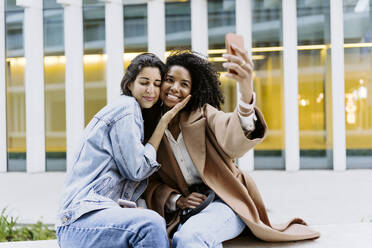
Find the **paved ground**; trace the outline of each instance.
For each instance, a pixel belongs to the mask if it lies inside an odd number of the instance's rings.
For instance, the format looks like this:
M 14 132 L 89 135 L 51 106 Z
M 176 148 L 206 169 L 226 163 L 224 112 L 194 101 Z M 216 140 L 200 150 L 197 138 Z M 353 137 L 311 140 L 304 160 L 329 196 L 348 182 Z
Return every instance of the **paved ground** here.
M 372 170 L 351 170 L 344 172 L 322 171 L 309 171 L 295 172 L 273 171 L 255 171 L 251 173 L 261 191 L 273 223 L 280 222 L 292 217 L 301 217 L 324 235 L 319 239 L 314 241 L 295 243 L 270 244 L 247 239 L 234 241 L 233 243 L 227 243 L 226 247 L 323 247 L 369 247 L 372 243 L 372 207 Z M 8 206 L 9 212 L 20 217 L 19 221 L 25 223 L 31 223 L 41 219 L 44 223 L 55 223 L 55 214 L 57 210 L 59 196 L 63 183 L 64 173 L 27 174 L 23 173 L 2 173 L 0 177 L 0 209 Z M 55 247 L 55 241 L 49 241 L 44 245 L 35 243 L 35 247 Z M 29 244 L 25 246 L 18 242 L 17 246 L 6 246 L 0 245 L 0 247 L 34 247 Z

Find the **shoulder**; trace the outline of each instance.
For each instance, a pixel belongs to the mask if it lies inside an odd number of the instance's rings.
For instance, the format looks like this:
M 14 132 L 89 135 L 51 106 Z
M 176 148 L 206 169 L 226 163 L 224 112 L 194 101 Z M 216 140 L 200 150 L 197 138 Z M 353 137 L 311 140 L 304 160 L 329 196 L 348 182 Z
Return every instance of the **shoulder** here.
M 138 103 L 135 99 L 134 97 L 123 95 L 121 95 L 115 99 L 98 112 L 95 116 L 97 118 L 103 120 L 108 123 L 114 123 L 126 116 L 130 115 L 134 116 L 136 120 L 141 121 L 142 121 L 142 118 L 141 109 Z
M 204 104 L 202 108 L 200 108 L 200 110 L 204 117 L 208 118 L 218 113 L 223 113 L 225 112 L 221 111 L 214 107 L 209 104 Z

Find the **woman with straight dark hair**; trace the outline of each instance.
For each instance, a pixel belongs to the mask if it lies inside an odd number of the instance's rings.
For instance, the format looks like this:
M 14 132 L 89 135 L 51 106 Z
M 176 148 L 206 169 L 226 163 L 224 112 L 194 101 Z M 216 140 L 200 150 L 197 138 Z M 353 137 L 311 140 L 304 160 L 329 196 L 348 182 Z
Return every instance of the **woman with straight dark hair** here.
M 145 136 L 143 128 L 142 110 L 151 109 L 158 101 L 160 88 L 165 71 L 164 63 L 152 53 L 144 53 L 133 59 L 126 72 L 121 83 L 122 95 L 99 111 L 85 128 L 81 142 L 73 157 L 71 170 L 67 172 L 57 223 L 57 238 L 61 248 L 102 247 L 120 248 L 125 247 L 168 247 L 169 242 L 167 238 L 164 219 L 154 211 L 145 209 L 145 203 L 141 196 L 147 185 L 147 178 L 159 169 L 160 165 L 156 160 L 156 151 L 167 124 L 187 102 L 187 98 L 170 111 L 163 115 L 151 135 Z M 117 201 L 131 203 L 133 208 L 121 208 Z

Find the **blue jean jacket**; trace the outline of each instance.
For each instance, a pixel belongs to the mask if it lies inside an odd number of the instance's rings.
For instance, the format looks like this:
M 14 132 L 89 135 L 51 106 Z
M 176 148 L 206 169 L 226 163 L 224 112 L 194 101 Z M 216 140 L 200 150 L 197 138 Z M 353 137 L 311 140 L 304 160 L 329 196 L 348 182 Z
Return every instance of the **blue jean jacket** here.
M 75 221 L 82 215 L 91 211 L 116 206 L 119 198 L 133 201 L 137 201 L 147 186 L 147 178 L 161 167 L 156 161 L 156 151 L 153 146 L 149 144 L 143 145 L 144 134 L 142 113 L 138 102 L 132 97 L 122 95 L 118 99 L 106 106 L 96 114 L 84 130 L 82 139 L 72 159 L 72 168 L 67 173 L 56 224 L 57 227 L 67 225 Z

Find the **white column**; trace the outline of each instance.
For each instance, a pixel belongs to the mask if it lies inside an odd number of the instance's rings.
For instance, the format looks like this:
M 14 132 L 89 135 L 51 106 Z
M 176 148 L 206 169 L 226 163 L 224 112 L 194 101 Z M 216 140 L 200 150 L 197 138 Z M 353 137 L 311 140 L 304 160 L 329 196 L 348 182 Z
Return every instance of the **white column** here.
M 83 60 L 83 55 L 84 51 L 83 44 L 83 27 L 82 4 L 82 0 L 57 0 L 57 3 L 64 4 L 64 36 L 66 64 L 65 69 L 66 77 L 65 85 L 66 107 L 66 128 L 67 170 L 71 169 L 71 160 L 74 149 L 79 142 L 84 128 L 84 83 Z
M 207 0 L 191 0 L 191 34 L 192 46 L 192 50 L 200 53 L 208 57 L 208 17 Z
M 157 55 L 160 59 L 164 60 L 165 51 L 166 47 L 165 30 L 165 5 L 164 0 L 149 0 L 147 5 L 148 19 L 147 17 L 148 23 L 148 51 Z
M 16 5 L 24 7 L 24 46 L 26 63 L 25 70 L 25 89 L 26 111 L 26 164 L 27 172 L 45 172 L 45 109 L 44 86 L 44 74 L 43 51 L 43 17 L 42 0 L 17 0 Z
M 6 85 L 5 64 L 5 58 L 6 60 L 5 51 L 5 1 L 0 4 L 0 172 L 7 172 L 7 145 L 6 122 Z
M 332 72 L 332 101 L 333 123 L 333 168 L 337 171 L 342 171 L 346 169 L 346 154 L 345 119 L 344 78 L 344 49 L 343 45 L 344 41 L 343 22 L 343 1 L 335 0 L 331 0 L 330 4 L 331 28 L 331 50 Z
M 123 5 L 122 0 L 106 0 L 105 7 L 105 36 L 107 61 L 106 62 L 106 79 L 107 103 L 110 103 L 112 100 L 120 95 L 120 83 L 123 76 L 124 70 L 123 54 L 124 52 L 124 37 L 123 14 Z
M 250 56 L 252 56 L 252 19 L 251 0 L 236 0 L 235 13 L 236 11 L 236 33 L 242 35 L 244 38 L 244 43 L 245 47 L 248 51 Z M 246 170 L 251 171 L 254 169 L 254 151 L 252 148 L 249 152 L 239 159 L 239 166 L 242 170 Z M 237 95 L 239 95 L 239 89 L 237 84 Z
M 285 136 L 285 166 L 287 171 L 294 171 L 299 170 L 300 166 L 299 158 L 299 126 L 298 93 L 298 71 L 297 48 L 297 28 L 296 5 L 296 0 L 288 0 L 282 1 L 283 31 L 283 43 L 284 89 Z

